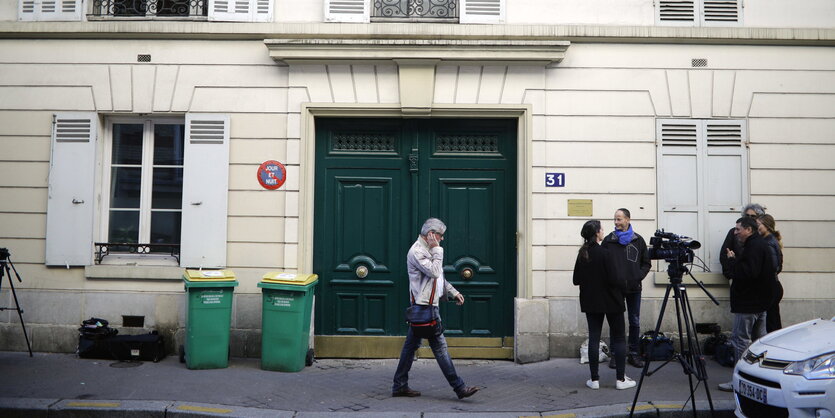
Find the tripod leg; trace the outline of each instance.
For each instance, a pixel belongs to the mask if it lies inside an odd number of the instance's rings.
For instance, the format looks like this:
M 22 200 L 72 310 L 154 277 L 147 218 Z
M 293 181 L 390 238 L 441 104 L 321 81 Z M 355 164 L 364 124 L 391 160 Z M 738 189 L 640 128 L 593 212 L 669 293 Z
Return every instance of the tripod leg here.
M 31 347 L 26 330 L 24 321 L 22 317 L 22 310 L 20 307 L 12 279 L 8 264 L 11 261 L 7 261 L 7 263 L 4 263 L 3 268 L 8 279 L 10 284 L 10 289 L 15 303 L 15 307 L 18 313 L 20 321 L 30 357 L 33 357 L 33 355 Z M 1 276 L 0 280 L 2 280 Z
M 645 360 L 644 365 L 636 390 L 629 417 L 632 418 L 633 416 L 644 378 L 649 370 L 650 360 L 649 355 Z M 670 282 L 667 286 L 659 314 L 655 329 L 655 333 L 653 339 L 653 345 L 661 326 L 664 314 L 669 297 L 671 289 L 673 285 Z
M 698 339 L 694 318 L 687 294 L 684 288 L 681 295 L 684 302 L 685 313 L 685 321 L 687 325 L 688 342 L 690 351 L 690 365 L 694 368 L 698 380 L 703 382 L 710 409 L 712 416 L 714 413 L 714 409 L 708 383 L 708 378 L 704 358 L 702 354 Z M 695 397 L 694 399 L 694 409 L 695 407 Z
M 686 289 L 683 284 L 677 284 L 674 289 L 676 308 L 677 323 L 680 347 L 679 359 L 688 377 L 691 404 L 694 417 L 698 416 L 695 403 L 695 393 L 693 383 L 693 365 L 691 356 L 692 350 L 692 342 L 690 338 L 692 336 L 687 311 L 688 307 L 686 297 Z M 684 323 L 684 329 L 682 326 L 682 320 Z M 687 338 L 685 343 L 685 335 Z

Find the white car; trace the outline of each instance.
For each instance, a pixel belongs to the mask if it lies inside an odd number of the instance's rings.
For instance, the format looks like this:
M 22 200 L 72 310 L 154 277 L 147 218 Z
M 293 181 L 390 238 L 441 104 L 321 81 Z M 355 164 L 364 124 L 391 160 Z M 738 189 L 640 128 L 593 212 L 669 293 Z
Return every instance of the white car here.
M 817 319 L 801 323 L 773 332 L 754 342 L 745 352 L 734 368 L 733 381 L 736 404 L 735 415 L 740 418 L 781 417 L 804 418 L 835 418 L 835 317 L 829 320 Z

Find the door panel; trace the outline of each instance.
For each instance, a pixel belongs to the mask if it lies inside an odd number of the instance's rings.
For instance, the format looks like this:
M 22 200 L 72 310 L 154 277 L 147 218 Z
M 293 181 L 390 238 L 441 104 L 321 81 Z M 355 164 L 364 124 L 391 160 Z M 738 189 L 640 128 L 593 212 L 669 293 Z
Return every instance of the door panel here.
M 515 269 L 515 120 L 457 120 L 347 119 L 330 118 L 316 120 L 316 181 L 314 219 L 314 272 L 321 278 L 317 289 L 316 333 L 322 335 L 403 335 L 407 330 L 402 312 L 409 303 L 405 261 L 407 250 L 414 241 L 424 220 L 429 217 L 439 217 L 449 226 L 445 238 L 445 278 L 467 297 L 463 307 L 448 302 L 441 305 L 447 335 L 461 336 L 504 336 L 513 334 L 512 302 L 516 286 Z M 367 268 L 367 276 L 361 277 L 358 269 Z

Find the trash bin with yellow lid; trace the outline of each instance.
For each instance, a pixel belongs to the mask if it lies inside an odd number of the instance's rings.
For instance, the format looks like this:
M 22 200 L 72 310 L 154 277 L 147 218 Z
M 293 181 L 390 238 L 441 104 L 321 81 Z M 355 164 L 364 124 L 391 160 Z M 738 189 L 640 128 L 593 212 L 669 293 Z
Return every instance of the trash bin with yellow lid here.
M 231 314 L 234 288 L 238 285 L 234 272 L 230 270 L 186 270 L 183 276 L 187 302 L 186 333 L 185 346 L 181 353 L 181 361 L 184 360 L 188 369 L 211 369 L 228 367 Z
M 313 303 L 313 289 L 318 279 L 317 274 L 302 274 L 278 272 L 272 272 L 264 275 L 258 287 L 262 288 L 262 345 L 261 368 L 265 370 L 295 372 L 302 370 L 305 366 L 308 355 L 311 314 Z

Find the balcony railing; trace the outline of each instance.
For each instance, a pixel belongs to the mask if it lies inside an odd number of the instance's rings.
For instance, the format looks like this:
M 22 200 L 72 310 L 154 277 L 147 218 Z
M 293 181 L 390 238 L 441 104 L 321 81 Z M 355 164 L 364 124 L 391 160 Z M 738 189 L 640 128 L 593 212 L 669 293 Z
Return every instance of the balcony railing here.
M 208 0 L 93 0 L 92 11 L 92 16 L 99 17 L 149 18 L 161 17 L 162 18 L 178 18 L 201 17 L 207 16 L 208 6 Z
M 398 20 L 427 21 L 434 20 L 441 21 L 458 20 L 458 0 L 373 0 L 372 18 L 376 20 Z
M 180 248 L 180 244 L 152 244 L 130 243 L 111 243 L 95 242 L 95 260 L 96 264 L 100 264 L 104 257 L 110 255 L 111 253 L 116 254 L 166 254 L 176 259 L 179 265 Z

